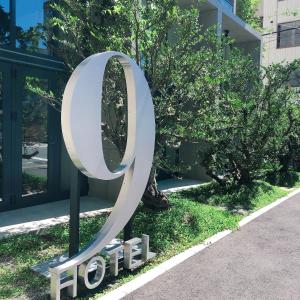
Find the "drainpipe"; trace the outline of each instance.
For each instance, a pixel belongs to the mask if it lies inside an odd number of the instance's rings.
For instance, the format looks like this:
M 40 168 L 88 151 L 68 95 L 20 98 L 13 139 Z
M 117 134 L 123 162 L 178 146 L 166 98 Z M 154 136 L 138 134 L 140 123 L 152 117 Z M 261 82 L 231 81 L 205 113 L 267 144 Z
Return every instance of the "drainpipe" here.
M 217 11 L 217 35 L 220 40 L 221 40 L 222 36 L 223 19 L 223 13 L 222 9 L 218 8 Z
M 229 55 L 230 47 L 231 46 L 226 46 L 224 50 L 224 55 L 225 59 L 227 59 Z M 225 29 L 224 32 L 224 38 L 227 40 L 229 36 L 229 32 L 230 34 L 229 30 Z
M 237 4 L 237 0 L 233 0 L 233 13 L 236 14 Z

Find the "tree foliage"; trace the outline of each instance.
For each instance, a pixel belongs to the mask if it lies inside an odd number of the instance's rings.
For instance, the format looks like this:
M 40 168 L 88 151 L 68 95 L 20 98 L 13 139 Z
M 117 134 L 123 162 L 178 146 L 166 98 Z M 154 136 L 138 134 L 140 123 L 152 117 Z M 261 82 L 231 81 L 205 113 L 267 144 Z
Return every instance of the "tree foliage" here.
M 180 7 L 176 0 L 156 0 L 152 1 L 126 0 L 119 1 L 105 0 L 100 1 L 62 0 L 53 5 L 54 15 L 47 24 L 47 42 L 53 52 L 64 60 L 70 73 L 84 59 L 92 54 L 108 50 L 120 51 L 132 57 L 144 71 L 152 93 L 155 108 L 156 126 L 156 140 L 155 155 L 150 185 L 155 186 L 155 176 L 157 170 L 180 171 L 180 167 L 170 163 L 165 154 L 166 149 L 176 150 L 185 142 L 209 144 L 203 162 L 209 175 L 221 184 L 248 183 L 273 171 L 288 170 L 296 152 L 299 147 L 299 108 L 288 82 L 291 74 L 299 65 L 298 61 L 285 65 L 276 65 L 260 69 L 252 59 L 232 47 L 232 43 L 225 37 L 221 39 L 216 34 L 216 27 L 205 30 L 199 25 L 199 11 L 192 6 Z M 127 101 L 125 80 L 121 65 L 112 59 L 107 66 L 103 90 L 104 118 L 102 128 L 107 140 L 116 146 L 122 155 L 126 143 L 127 131 L 126 106 Z M 254 8 L 258 1 L 239 1 L 238 13 L 247 21 L 254 20 Z M 154 196 L 160 195 L 154 188 Z
M 204 164 L 207 168 L 208 174 L 222 184 L 249 184 L 255 179 L 263 177 L 270 172 L 282 170 L 287 171 L 290 166 L 293 155 L 293 149 L 299 148 L 299 139 L 300 117 L 299 102 L 288 82 L 292 72 L 299 67 L 299 61 L 284 65 L 278 64 L 259 69 L 250 58 L 241 55 L 233 50 L 223 66 L 224 78 L 217 96 L 205 109 L 208 118 L 199 121 L 203 123 L 204 138 L 209 144 L 209 149 L 205 154 Z
M 114 3 L 109 1 L 78 1 L 63 0 L 53 6 L 56 16 L 50 20 L 48 32 L 54 52 L 64 59 L 71 72 L 81 60 L 92 54 L 107 50 L 115 50 L 123 52 L 133 58 L 144 71 L 150 87 L 154 102 L 157 128 L 156 139 L 156 150 L 152 180 L 155 180 L 155 169 L 168 169 L 172 167 L 164 156 L 166 147 L 178 148 L 182 142 L 192 138 L 194 122 L 197 113 L 202 113 L 200 108 L 203 97 L 195 97 L 194 85 L 208 97 L 214 92 L 215 85 L 218 84 L 217 74 L 219 65 L 223 56 L 223 49 L 213 29 L 204 32 L 198 21 L 199 11 L 194 7 L 182 8 L 178 6 L 177 1 L 171 0 L 141 2 L 137 0 L 126 0 Z M 115 87 L 105 89 L 105 96 L 103 101 L 110 107 L 107 111 L 115 117 L 108 116 L 107 121 L 103 126 L 107 138 L 120 148 L 125 144 L 126 135 L 124 133 L 126 126 L 124 108 L 126 101 L 124 94 L 124 87 L 120 81 L 122 71 L 118 69 L 117 64 L 112 64 L 111 73 L 107 68 L 106 87 Z M 122 126 L 115 127 L 109 120 L 118 120 Z M 207 77 L 215 78 L 213 84 L 207 84 Z
M 255 29 L 259 30 L 261 29 L 261 25 L 259 16 L 257 16 L 257 10 L 261 0 L 237 0 L 237 15 L 247 23 L 251 25 Z

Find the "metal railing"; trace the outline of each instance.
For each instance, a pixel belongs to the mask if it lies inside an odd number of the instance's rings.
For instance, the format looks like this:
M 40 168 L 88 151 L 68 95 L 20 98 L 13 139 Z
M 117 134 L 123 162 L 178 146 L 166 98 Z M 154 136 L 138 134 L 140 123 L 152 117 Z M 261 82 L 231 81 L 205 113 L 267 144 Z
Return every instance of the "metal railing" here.
M 233 2 L 235 1 L 232 0 L 221 0 L 221 3 L 227 7 L 232 11 L 233 11 L 234 6 Z

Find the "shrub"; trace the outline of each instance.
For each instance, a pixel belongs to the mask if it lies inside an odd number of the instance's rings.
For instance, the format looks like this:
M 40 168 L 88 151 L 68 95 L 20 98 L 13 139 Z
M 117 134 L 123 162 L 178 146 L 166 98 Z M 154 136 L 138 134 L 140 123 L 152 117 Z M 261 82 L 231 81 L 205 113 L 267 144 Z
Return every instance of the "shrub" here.
M 207 169 L 207 173 L 220 184 L 250 184 L 255 179 L 262 178 L 272 170 L 282 171 L 288 170 L 294 156 L 293 149 L 299 148 L 300 117 L 299 102 L 295 97 L 293 90 L 289 85 L 290 74 L 299 67 L 299 60 L 288 64 L 277 64 L 261 69 L 256 65 L 251 58 L 244 56 L 235 50 L 230 55 L 222 68 L 224 72 L 224 76 L 216 96 L 207 100 L 207 104 L 204 110 L 204 117 L 197 120 L 204 139 L 209 143 L 208 149 L 204 154 L 203 164 Z

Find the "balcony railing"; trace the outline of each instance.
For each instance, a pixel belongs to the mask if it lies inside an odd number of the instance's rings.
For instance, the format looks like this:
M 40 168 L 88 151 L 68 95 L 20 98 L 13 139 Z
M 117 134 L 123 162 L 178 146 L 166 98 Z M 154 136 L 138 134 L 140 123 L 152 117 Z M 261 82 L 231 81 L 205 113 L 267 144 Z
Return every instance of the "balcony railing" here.
M 221 0 L 221 3 L 233 12 L 234 6 L 234 0 Z

